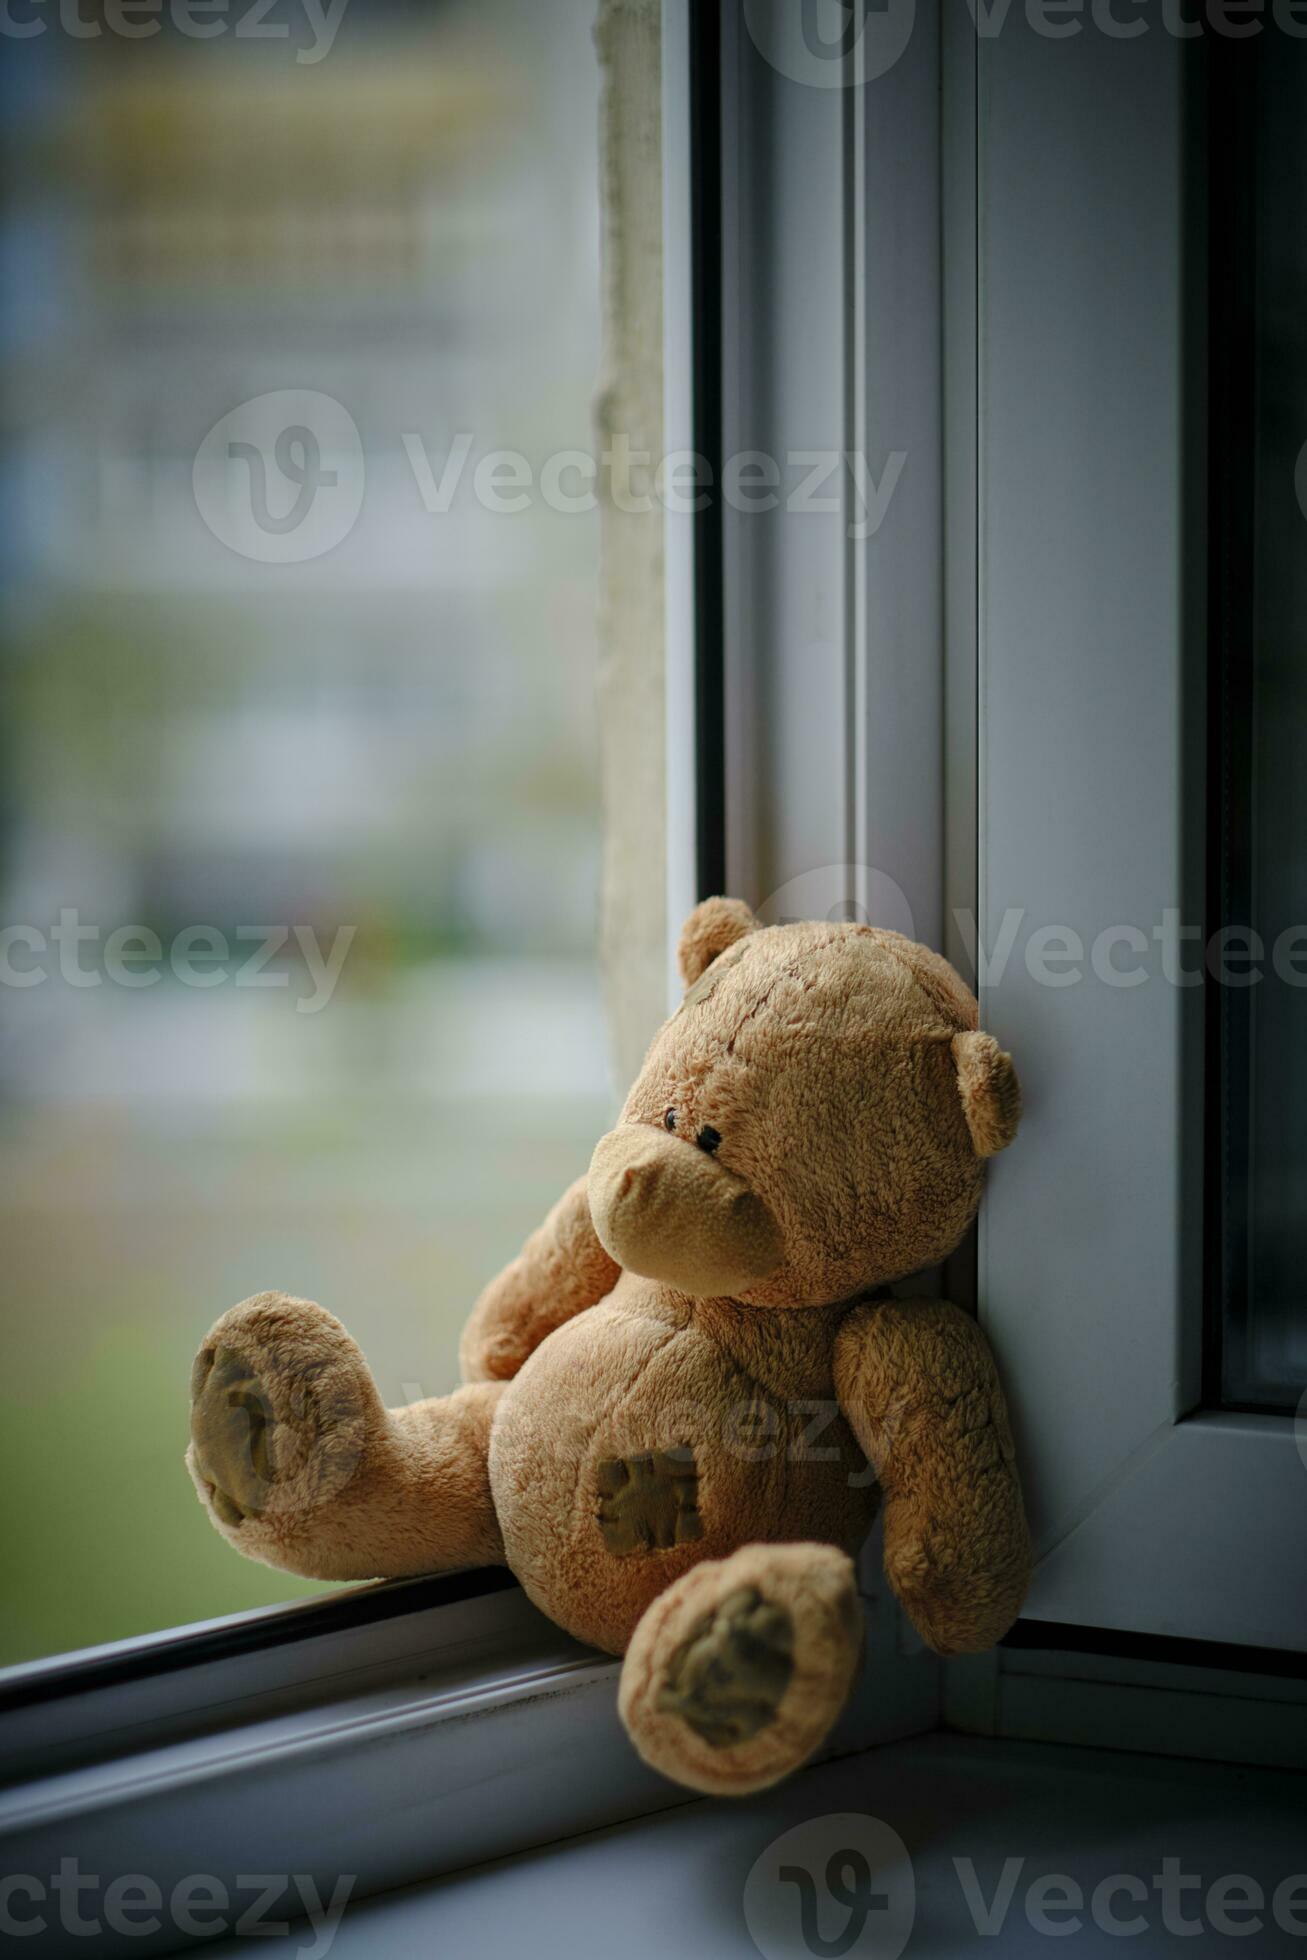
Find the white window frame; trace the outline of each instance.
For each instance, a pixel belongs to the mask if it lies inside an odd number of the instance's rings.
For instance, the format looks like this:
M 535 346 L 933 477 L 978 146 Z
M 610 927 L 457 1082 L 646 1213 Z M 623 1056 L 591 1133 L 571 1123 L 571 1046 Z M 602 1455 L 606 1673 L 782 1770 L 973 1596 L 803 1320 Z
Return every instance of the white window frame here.
M 981 1236 L 981 1291 L 987 1323 L 1008 1370 L 1038 1554 L 1026 1615 L 1038 1620 L 1275 1650 L 1307 1651 L 1307 1475 L 1290 1418 L 1203 1410 L 1201 1188 L 1190 1143 L 1202 1130 L 1201 991 L 1166 984 L 1154 940 L 1140 987 L 1106 985 L 1083 959 L 1078 984 L 1041 985 L 1021 953 L 1032 926 L 1072 925 L 1088 950 L 1103 929 L 1126 924 L 1152 936 L 1169 908 L 1198 924 L 1204 909 L 1181 809 L 1202 807 L 1189 730 L 1198 707 L 1193 649 L 1203 643 L 1202 576 L 1194 577 L 1194 486 L 1204 471 L 1186 396 L 1186 313 L 1194 272 L 1184 252 L 1187 44 L 1158 31 L 1127 43 L 1088 30 L 1072 42 L 1042 39 L 1014 12 L 1001 35 L 979 48 L 980 165 L 985 191 L 980 273 L 981 507 L 987 513 L 980 560 L 982 941 L 993 950 L 1004 915 L 1024 914 L 1016 955 L 982 991 L 985 1022 L 1017 1055 L 1028 1097 L 1020 1146 L 995 1166 Z

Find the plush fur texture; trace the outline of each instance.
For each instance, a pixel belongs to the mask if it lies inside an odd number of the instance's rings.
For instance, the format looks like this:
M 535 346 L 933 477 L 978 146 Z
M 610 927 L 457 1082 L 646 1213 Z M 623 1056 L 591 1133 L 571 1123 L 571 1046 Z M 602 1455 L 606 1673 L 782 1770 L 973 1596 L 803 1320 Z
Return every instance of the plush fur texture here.
M 1010 1056 L 999 1049 L 992 1036 L 978 1031 L 955 1035 L 952 1045 L 964 1113 L 978 1155 L 985 1159 L 1005 1149 L 1015 1137 L 1021 1112 L 1020 1089 Z
M 760 928 L 740 903 L 716 898 L 695 909 L 680 942 L 686 1000 L 656 1037 L 616 1129 L 597 1146 L 591 1168 L 474 1307 L 461 1347 L 466 1386 L 447 1398 L 386 1412 L 362 1356 L 338 1322 L 313 1304 L 270 1293 L 231 1310 L 208 1335 L 193 1381 L 191 1472 L 215 1526 L 241 1551 L 287 1570 L 341 1580 L 506 1561 L 539 1607 L 577 1636 L 625 1658 L 620 1707 L 638 1749 L 693 1789 L 739 1794 L 777 1780 L 819 1746 L 845 1699 L 857 1663 L 859 1627 L 851 1563 L 884 1494 L 886 1572 L 926 1642 L 946 1654 L 989 1647 L 1015 1618 L 1026 1584 L 1030 1549 L 994 1361 L 976 1324 L 943 1301 L 889 1299 L 887 1284 L 935 1264 L 957 1245 L 977 1209 L 985 1158 L 1012 1140 L 1020 1107 L 1012 1061 L 976 1025 L 976 1002 L 943 959 L 892 933 L 846 924 Z
M 1029 1580 L 1030 1552 L 1011 1434 L 993 1358 L 976 1322 L 946 1301 L 884 1300 L 859 1306 L 843 1320 L 836 1346 L 835 1375 L 838 1396 L 879 1479 L 884 1498 L 884 1566 L 892 1586 L 924 1641 L 942 1655 L 982 1650 L 995 1644 L 1016 1618 Z

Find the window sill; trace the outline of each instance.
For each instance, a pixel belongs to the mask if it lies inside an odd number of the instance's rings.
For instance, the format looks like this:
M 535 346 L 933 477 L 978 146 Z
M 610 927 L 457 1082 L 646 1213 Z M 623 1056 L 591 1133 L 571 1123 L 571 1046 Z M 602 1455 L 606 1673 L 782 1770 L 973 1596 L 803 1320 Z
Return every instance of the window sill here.
M 488 1960 L 565 1960 L 580 1952 L 620 1950 L 624 1960 L 665 1960 L 668 1954 L 694 1954 L 697 1960 L 758 1960 L 742 1903 L 749 1874 L 766 1848 L 793 1826 L 854 1813 L 881 1820 L 901 1838 L 906 1856 L 876 1870 L 883 1916 L 873 1912 L 853 1952 L 899 1953 L 905 1897 L 911 1931 L 905 1948 L 945 1960 L 973 1954 L 986 1929 L 1006 1960 L 1047 1955 L 1050 1934 L 1077 1932 L 1076 1953 L 1120 1956 L 1123 1923 L 1141 1915 L 1147 1952 L 1172 1949 L 1158 1877 L 1167 1858 L 1189 1877 L 1168 1910 L 1209 1935 L 1221 1933 L 1212 1889 L 1231 1873 L 1251 1876 L 1265 1893 L 1264 1952 L 1294 1946 L 1270 1911 L 1277 1886 L 1303 1868 L 1304 1795 L 1298 1778 L 1047 1745 L 983 1742 L 936 1733 L 825 1763 L 741 1804 L 694 1801 L 667 1813 L 347 1908 L 330 1950 L 336 1960 L 405 1960 L 417 1953 L 481 1954 Z M 791 1885 L 774 1888 L 764 1954 L 804 1952 Z M 304 1925 L 260 1944 L 268 1960 L 322 1948 Z M 823 1864 L 812 1865 L 826 1938 L 845 1930 L 848 1914 L 821 1894 Z M 1082 1910 L 1064 1910 L 1054 1873 L 1080 1891 Z M 1251 1932 L 1236 1894 L 1230 1901 L 1230 1929 Z M 214 1960 L 237 1960 L 248 1948 L 223 1945 Z M 992 1924 L 978 1926 L 972 1909 L 994 1915 Z M 831 1831 L 825 1853 L 839 1848 L 838 1831 Z

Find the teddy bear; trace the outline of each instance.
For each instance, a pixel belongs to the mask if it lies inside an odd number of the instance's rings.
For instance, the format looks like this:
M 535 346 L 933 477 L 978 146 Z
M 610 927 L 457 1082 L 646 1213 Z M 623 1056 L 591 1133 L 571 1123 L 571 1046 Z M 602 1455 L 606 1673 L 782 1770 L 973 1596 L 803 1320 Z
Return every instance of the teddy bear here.
M 887 1580 L 923 1641 L 944 1656 L 990 1648 L 1017 1616 L 1029 1575 L 1030 1549 L 1007 1414 L 992 1355 L 975 1320 L 947 1302 L 889 1286 L 939 1264 L 959 1243 L 977 1211 L 985 1162 L 1013 1139 L 1020 1095 L 1011 1059 L 978 1025 L 978 1003 L 942 956 L 893 932 L 855 923 L 760 924 L 742 902 L 714 897 L 695 908 L 679 940 L 685 998 L 656 1036 L 615 1128 L 598 1142 L 589 1168 L 476 1303 L 461 1340 L 462 1385 L 449 1395 L 386 1410 L 361 1352 L 337 1319 L 312 1302 L 268 1292 L 232 1308 L 210 1331 L 193 1368 L 189 1470 L 212 1523 L 237 1550 L 287 1572 L 345 1582 L 506 1563 L 537 1607 L 578 1639 L 623 1659 L 618 1702 L 629 1735 L 647 1762 L 685 1787 L 736 1796 L 774 1784 L 823 1744 L 861 1666 L 862 1622 L 854 1560 L 880 1506 Z

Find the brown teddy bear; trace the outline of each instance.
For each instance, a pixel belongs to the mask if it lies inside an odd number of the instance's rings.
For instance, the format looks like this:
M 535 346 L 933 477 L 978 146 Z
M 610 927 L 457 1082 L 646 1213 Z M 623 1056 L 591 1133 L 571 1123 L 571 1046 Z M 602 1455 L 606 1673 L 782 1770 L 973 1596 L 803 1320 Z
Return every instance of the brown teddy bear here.
M 590 1168 L 477 1303 L 461 1342 L 465 1385 L 446 1397 L 387 1411 L 360 1351 L 337 1320 L 314 1304 L 272 1293 L 246 1301 L 217 1321 L 194 1366 L 190 1470 L 213 1523 L 239 1551 L 292 1573 L 348 1581 L 506 1562 L 542 1611 L 579 1638 L 624 1658 L 619 1705 L 637 1749 L 658 1769 L 696 1790 L 735 1795 L 774 1783 L 820 1745 L 845 1702 L 860 1660 L 861 1622 L 852 1560 L 884 1496 L 884 1567 L 923 1640 L 943 1654 L 988 1648 L 1014 1620 L 1028 1579 L 1029 1544 L 1006 1413 L 992 1358 L 975 1321 L 942 1300 L 890 1298 L 886 1283 L 935 1265 L 957 1245 L 977 1210 L 984 1160 L 1012 1140 L 1020 1105 L 1011 1059 L 977 1028 L 977 1004 L 944 959 L 894 933 L 844 923 L 760 927 L 742 903 L 712 898 L 691 914 L 679 947 L 687 995 L 654 1041 L 616 1128 L 598 1143 Z

